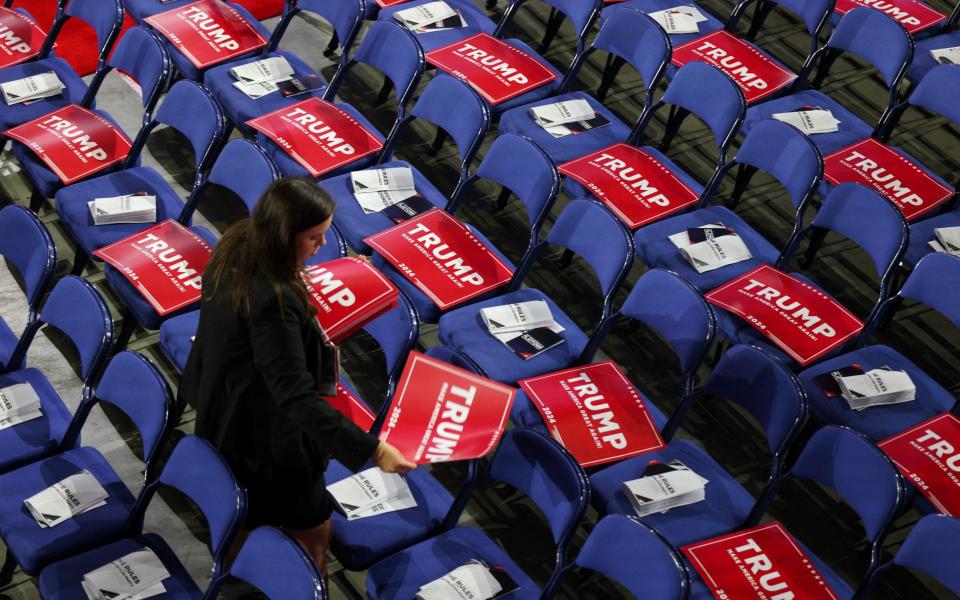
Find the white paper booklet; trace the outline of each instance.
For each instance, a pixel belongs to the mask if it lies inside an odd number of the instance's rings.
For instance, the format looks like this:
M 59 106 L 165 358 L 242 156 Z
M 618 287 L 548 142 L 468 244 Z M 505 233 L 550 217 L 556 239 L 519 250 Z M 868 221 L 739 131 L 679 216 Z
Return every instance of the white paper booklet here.
M 390 206 L 417 195 L 412 170 L 409 166 L 381 169 L 370 169 L 352 172 L 351 177 L 354 195 L 358 203 L 366 214 L 379 212 Z
M 774 119 L 790 124 L 799 129 L 806 134 L 833 133 L 839 130 L 840 121 L 835 118 L 829 110 L 819 109 L 809 109 L 790 112 L 771 114 Z
M 104 505 L 108 496 L 106 491 L 91 473 L 85 470 L 72 475 L 25 500 L 24 504 L 41 527 L 52 527 L 72 517 Z
M 648 13 L 648 16 L 655 20 L 664 30 L 667 34 L 680 34 L 695 33 L 699 32 L 698 20 L 691 13 L 684 9 L 688 8 L 699 14 L 693 7 L 676 7 L 674 8 Z
M 705 487 L 708 481 L 691 470 L 681 462 L 675 460 L 667 464 L 659 463 L 652 463 L 645 469 L 643 477 L 623 483 L 627 495 L 637 515 L 641 517 L 657 512 L 663 513 L 673 508 L 698 502 L 705 498 Z
M 960 47 L 946 47 L 948 48 L 934 49 L 930 50 L 931 55 L 939 64 L 949 64 L 960 65 Z
M 143 194 L 130 194 L 122 196 L 95 199 L 88 202 L 88 206 L 95 225 L 126 223 L 152 223 L 156 221 L 156 196 Z
M 415 7 L 398 11 L 393 15 L 395 19 L 410 29 L 418 29 L 425 26 L 441 22 L 451 17 L 455 16 L 457 12 L 445 2 L 440 1 L 426 3 Z
M 498 595 L 503 588 L 499 581 L 492 575 L 488 567 L 478 560 L 472 560 L 445 575 L 422 586 L 416 596 L 416 600 L 488 600 Z
M 327 489 L 349 520 L 413 507 L 417 505 L 406 481 L 401 475 L 394 473 L 386 473 L 377 467 L 373 467 L 327 486 Z
M 58 77 L 55 72 L 51 71 L 0 84 L 0 90 L 7 105 L 12 105 L 20 103 L 59 95 L 65 87 Z
M 20 383 L 0 389 L 0 430 L 5 429 L 10 426 L 37 418 L 42 416 L 40 399 L 33 387 L 28 383 Z
M 838 383 L 843 397 L 848 403 L 851 409 L 860 410 L 873 406 L 893 404 L 911 401 L 915 399 L 916 388 L 906 371 L 895 371 L 881 368 L 871 370 L 861 375 L 855 375 L 837 378 Z
M 934 233 L 937 239 L 944 252 L 954 255 L 960 256 L 960 227 L 948 227 L 944 228 L 935 228 Z
M 234 87 L 253 99 L 257 99 L 278 90 L 276 83 L 289 80 L 294 76 L 294 70 L 284 56 L 278 56 L 249 63 L 232 68 L 229 72 L 237 81 L 233 82 Z
M 577 99 L 530 108 L 530 112 L 539 125 L 545 129 L 560 125 L 593 119 L 595 117 L 595 113 L 590 104 L 585 99 Z
M 668 239 L 678 248 L 683 256 L 698 273 L 703 273 L 728 265 L 750 259 L 752 255 L 740 237 L 726 228 L 720 223 L 697 227 L 704 230 L 704 239 L 700 241 L 692 241 L 689 230 L 670 235 Z
M 488 330 L 494 335 L 515 332 L 521 332 L 540 327 L 548 327 L 555 323 L 548 305 L 545 301 L 537 300 L 525 302 L 508 304 L 483 308 L 480 312 L 484 323 Z
M 151 549 L 145 548 L 127 555 L 85 574 L 81 582 L 84 591 L 90 600 L 141 600 L 162 594 L 167 592 L 162 582 L 171 576 L 162 562 Z

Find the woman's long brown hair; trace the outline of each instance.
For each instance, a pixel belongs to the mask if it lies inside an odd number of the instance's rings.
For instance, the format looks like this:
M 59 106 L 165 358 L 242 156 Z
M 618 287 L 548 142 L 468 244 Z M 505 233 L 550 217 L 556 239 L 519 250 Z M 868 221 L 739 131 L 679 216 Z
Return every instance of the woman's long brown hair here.
M 221 289 L 227 277 L 231 278 L 229 288 L 221 291 L 230 295 L 231 304 L 237 316 L 249 313 L 251 290 L 255 278 L 266 278 L 274 289 L 281 307 L 282 285 L 289 285 L 300 294 L 306 306 L 310 307 L 306 288 L 299 275 L 302 265 L 297 261 L 295 240 L 298 234 L 327 220 L 333 213 L 335 205 L 328 195 L 310 179 L 298 177 L 284 177 L 271 184 L 256 204 L 252 216 L 241 220 L 229 227 L 217 245 L 205 270 L 203 291 L 205 299 L 212 299 Z

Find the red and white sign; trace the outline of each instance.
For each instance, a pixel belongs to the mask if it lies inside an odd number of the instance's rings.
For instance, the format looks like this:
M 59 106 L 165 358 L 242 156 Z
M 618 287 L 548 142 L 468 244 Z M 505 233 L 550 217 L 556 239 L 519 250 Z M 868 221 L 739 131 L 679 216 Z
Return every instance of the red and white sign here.
M 375 416 L 366 405 L 344 386 L 338 383 L 336 396 L 323 398 L 339 412 L 348 418 L 359 427 L 365 431 L 369 431 L 375 421 Z
M 835 185 L 849 182 L 858 183 L 870 187 L 896 204 L 906 219 L 912 220 L 932 210 L 954 195 L 954 190 L 941 184 L 906 157 L 887 146 L 872 138 L 867 138 L 824 157 L 824 179 Z
M 168 220 L 95 251 L 94 255 L 100 258 L 120 271 L 161 316 L 190 305 L 200 299 L 202 275 L 212 253 L 210 245 L 194 232 L 173 220 Z
M 704 62 L 720 69 L 740 87 L 748 104 L 758 101 L 788 85 L 796 78 L 795 74 L 781 66 L 749 43 L 721 29 L 674 48 L 672 56 L 672 64 L 679 67 L 694 61 Z
M 394 5 L 403 4 L 411 0 L 376 0 L 377 5 L 378 5 L 382 8 L 387 8 Z
M 561 165 L 559 171 L 579 182 L 608 206 L 629 228 L 634 229 L 690 206 L 696 202 L 699 196 L 663 164 L 653 156 L 629 144 L 619 143 Z
M 877 444 L 894 462 L 903 475 L 919 489 L 921 493 L 931 501 L 940 513 L 960 517 L 960 419 L 949 413 L 943 413 Z
M 311 302 L 317 309 L 316 317 L 321 328 L 331 342 L 338 343 L 369 322 L 396 306 L 398 299 L 398 290 L 391 282 L 366 260 L 351 257 L 338 259 L 306 267 L 302 277 L 307 287 Z
M 102 116 L 78 105 L 69 105 L 6 131 L 3 134 L 27 145 L 49 168 L 55 172 L 64 184 L 70 184 L 109 167 L 123 160 L 131 149 L 131 142 L 123 132 Z
M 569 450 L 582 466 L 590 467 L 661 449 L 666 447 L 639 393 L 612 360 L 599 363 L 577 367 L 519 381 L 519 385 L 538 409 L 552 436 Z
M 685 546 L 681 548 L 717 600 L 786 600 L 794 598 L 805 600 L 839 600 L 807 555 L 795 540 L 778 521 Z
M 397 447 L 404 456 L 418 464 L 472 459 L 484 456 L 496 446 L 504 431 L 514 399 L 516 389 L 419 353 L 411 351 L 392 402 L 391 410 L 379 438 Z
M 899 23 L 911 34 L 936 25 L 947 19 L 947 16 L 935 10 L 923 2 L 916 0 L 836 0 L 835 7 L 835 12 L 842 15 L 853 9 L 861 6 L 875 9 L 885 14 Z
M 478 33 L 473 36 L 426 53 L 426 58 L 429 63 L 468 83 L 491 104 L 495 105 L 520 95 L 556 79 L 557 74 L 536 58 L 515 47 L 485 33 Z
M 368 130 L 352 116 L 333 104 L 315 96 L 245 122 L 281 147 L 314 177 L 318 176 L 381 150 L 383 143 L 378 137 Z
M 513 275 L 512 269 L 506 264 L 464 225 L 443 210 L 433 209 L 364 240 L 426 295 L 442 310 L 454 306 L 507 283 Z
M 21 12 L 8 8 L 0 7 L 0 68 L 2 68 L 20 63 L 37 56 L 46 38 L 46 33 L 38 26 Z
M 146 18 L 145 21 L 162 34 L 200 70 L 261 48 L 268 42 L 253 25 L 235 8 L 219 0 L 199 0 Z
M 710 303 L 725 309 L 741 317 L 802 365 L 807 365 L 841 345 L 854 336 L 863 328 L 863 323 L 831 297 L 807 283 L 767 265 L 761 265 L 751 271 L 706 294 L 705 297 Z

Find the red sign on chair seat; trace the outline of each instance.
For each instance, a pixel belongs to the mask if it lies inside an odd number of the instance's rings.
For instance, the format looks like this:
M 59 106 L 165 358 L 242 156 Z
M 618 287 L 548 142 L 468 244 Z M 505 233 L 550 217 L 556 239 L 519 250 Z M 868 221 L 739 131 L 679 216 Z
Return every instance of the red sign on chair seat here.
M 796 78 L 795 74 L 779 65 L 750 44 L 724 30 L 717 30 L 673 49 L 672 64 L 679 67 L 691 62 L 700 61 L 717 67 L 730 77 L 741 89 L 748 104 L 758 101 L 788 85 Z
M 376 0 L 377 5 L 378 5 L 382 8 L 388 8 L 388 7 L 408 2 L 411 0 Z
M 894 462 L 903 475 L 917 487 L 923 495 L 932 502 L 939 512 L 949 515 L 960 516 L 960 419 L 949 413 L 943 413 L 889 438 L 877 444 Z
M 426 295 L 442 310 L 449 308 L 507 283 L 513 274 L 512 269 L 487 247 L 468 229 L 456 219 L 440 209 L 433 209 L 364 240 Z
M 121 272 L 161 316 L 189 305 L 200 299 L 202 274 L 213 252 L 209 244 L 194 232 L 173 220 L 168 220 L 97 250 L 94 254 Z
M 490 452 L 497 444 L 504 431 L 516 391 L 515 388 L 493 381 L 447 363 L 413 351 L 409 356 L 392 402 L 391 410 L 379 438 L 398 448 L 405 457 L 417 463 L 442 462 L 479 458 Z
M 555 79 L 558 75 L 534 57 L 515 47 L 485 33 L 479 33 L 468 38 L 428 52 L 425 57 L 429 63 L 468 83 L 491 104 L 495 105 L 520 95 Z
M 4 134 L 27 145 L 51 170 L 55 172 L 64 184 L 69 184 L 107 168 L 123 160 L 131 149 L 131 142 L 124 133 L 105 118 L 78 105 L 69 105 L 8 130 Z
M 611 208 L 629 228 L 634 229 L 689 206 L 696 202 L 698 195 L 656 158 L 642 150 L 625 143 L 619 143 L 563 164 L 559 168 L 560 172 L 575 179 Z
M 863 323 L 831 297 L 807 283 L 767 265 L 761 265 L 755 269 L 706 294 L 707 301 L 741 317 L 802 365 L 807 365 L 846 342 L 862 329 Z
M 569 450 L 582 466 L 590 467 L 661 449 L 665 446 L 641 396 L 612 360 L 599 363 L 577 367 L 523 380 L 518 383 L 538 409 L 553 437 Z
M 800 600 L 839 600 L 838 596 L 832 591 L 803 549 L 778 521 L 685 546 L 681 549 L 707 585 L 714 597 L 720 600 L 784 600 L 794 598 Z
M 200 70 L 261 48 L 267 44 L 267 40 L 233 7 L 219 0 L 200 0 L 149 17 L 144 20 L 162 34 Z
M 391 282 L 366 260 L 351 257 L 338 259 L 306 267 L 303 277 L 312 303 L 318 310 L 316 317 L 320 326 L 330 341 L 337 343 L 346 338 L 362 326 L 396 306 L 398 299 L 398 290 Z
M 266 136 L 281 147 L 313 176 L 316 177 L 376 152 L 382 148 L 383 143 L 352 116 L 333 104 L 315 97 L 310 98 L 245 122 Z
M 0 7 L 0 68 L 2 68 L 23 62 L 38 55 L 46 37 L 46 33 L 22 13 L 8 8 Z
M 907 220 L 912 220 L 932 210 L 954 195 L 954 190 L 943 185 L 930 176 L 909 159 L 873 138 L 867 138 L 824 157 L 824 175 L 826 180 L 835 185 L 848 182 L 858 183 L 870 187 L 896 204 Z
M 917 0 L 836 0 L 835 7 L 835 12 L 842 15 L 855 8 L 863 6 L 877 10 L 885 14 L 899 23 L 911 34 L 936 25 L 947 19 L 947 16 L 935 10 L 924 3 Z
M 359 427 L 365 431 L 369 431 L 375 421 L 375 416 L 364 403 L 355 396 L 344 385 L 337 383 L 337 396 L 325 397 L 325 400 L 339 412 L 348 418 Z

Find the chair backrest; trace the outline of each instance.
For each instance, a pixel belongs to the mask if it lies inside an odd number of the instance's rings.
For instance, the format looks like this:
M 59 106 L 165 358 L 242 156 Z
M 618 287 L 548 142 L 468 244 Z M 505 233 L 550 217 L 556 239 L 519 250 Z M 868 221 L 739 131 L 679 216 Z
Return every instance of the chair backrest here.
M 918 83 L 905 102 L 895 107 L 880 139 L 887 139 L 907 107 L 913 106 L 942 115 L 950 121 L 955 127 L 960 127 L 960 108 L 951 100 L 960 96 L 960 66 L 951 64 L 939 64 L 928 71 Z
M 51 235 L 35 213 L 22 206 L 11 204 L 0 209 L 0 255 L 15 267 L 23 282 L 30 312 L 29 321 L 34 319 L 41 299 L 48 290 L 56 268 L 57 256 L 56 248 Z
M 592 44 L 592 48 L 605 51 L 622 59 L 631 65 L 638 73 L 646 89 L 647 106 L 652 105 L 653 93 L 666 71 L 671 59 L 672 45 L 666 33 L 653 19 L 641 11 L 625 6 L 615 6 L 611 15 L 603 24 Z M 583 62 L 579 62 L 571 71 L 571 75 Z
M 110 69 L 117 70 L 133 78 L 141 88 L 141 99 L 144 110 L 143 123 L 148 122 L 158 101 L 168 85 L 172 75 L 172 65 L 164 41 L 157 33 L 140 26 L 134 26 L 125 32 L 111 55 L 108 62 Z M 96 73 L 82 104 L 88 105 L 99 89 L 109 69 L 103 69 Z
M 779 5 L 791 11 L 803 21 L 808 31 L 813 35 L 818 34 L 829 21 L 834 9 L 835 0 L 764 0 L 773 4 Z
M 256 203 L 270 185 L 281 176 L 274 162 L 259 145 L 250 140 L 241 138 L 229 141 L 219 154 L 210 171 L 207 182 L 227 188 L 237 195 L 244 203 L 251 215 Z
M 935 309 L 953 323 L 956 327 L 960 328 L 960 297 L 954 293 L 944 293 L 944 290 L 956 290 L 960 288 L 960 258 L 943 253 L 931 253 L 920 260 L 898 294 L 899 297 L 923 303 Z
M 402 371 L 406 357 L 418 340 L 420 331 L 420 321 L 416 311 L 410 303 L 405 294 L 401 290 L 398 302 L 396 307 L 365 325 L 363 329 L 375 339 L 384 353 L 389 380 L 387 397 L 392 396 L 392 390 Z
M 44 58 L 49 55 L 60 34 L 65 23 L 73 18 L 83 21 L 94 29 L 97 41 L 99 57 L 97 71 L 101 70 L 105 64 L 108 56 L 121 31 L 124 18 L 124 9 L 121 0 L 70 0 L 64 10 L 52 25 L 40 53 L 40 57 Z
M 290 21 L 297 13 L 304 11 L 312 13 L 321 17 L 331 26 L 336 37 L 338 50 L 341 54 L 341 62 L 345 61 L 363 23 L 364 11 L 364 0 L 293 0 L 294 8 L 286 12 L 278 26 L 279 30 L 272 37 L 273 46 L 267 50 L 272 51 L 279 43 Z
M 960 569 L 957 569 L 956 557 L 960 551 L 960 518 L 944 515 L 927 515 L 917 522 L 894 557 L 893 563 L 901 567 L 917 570 L 932 577 L 955 593 L 960 597 Z
M 538 0 L 556 10 L 570 20 L 577 37 L 577 52 L 582 51 L 585 45 L 588 30 L 599 15 L 603 0 Z M 514 18 L 518 9 L 531 0 L 510 0 L 507 8 L 501 18 L 494 33 L 495 37 L 502 37 L 504 29 Z
M 302 600 L 323 600 L 327 598 L 326 586 L 323 578 L 314 562 L 294 539 L 281 531 L 272 527 L 259 527 L 249 535 L 230 567 L 227 575 L 240 579 L 258 588 L 271 600 L 297 599 Z

